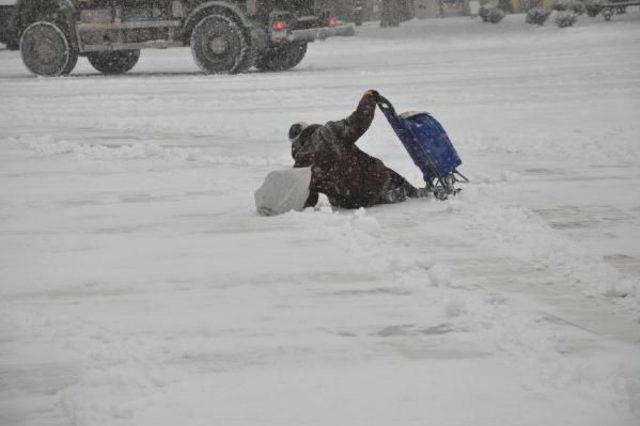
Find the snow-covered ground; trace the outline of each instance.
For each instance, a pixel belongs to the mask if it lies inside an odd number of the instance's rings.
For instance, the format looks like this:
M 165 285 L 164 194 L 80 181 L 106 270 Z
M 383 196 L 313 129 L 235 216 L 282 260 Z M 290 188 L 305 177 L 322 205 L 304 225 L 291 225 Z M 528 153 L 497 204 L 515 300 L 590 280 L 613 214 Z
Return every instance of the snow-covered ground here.
M 199 75 L 187 49 L 143 52 L 141 63 L 127 76 L 105 78 L 92 70 L 84 58 L 70 78 L 34 78 L 26 72 L 16 52 L 0 51 L 0 425 L 638 425 L 640 415 L 640 13 L 632 10 L 608 23 L 582 16 L 573 28 L 525 26 L 523 15 L 509 16 L 498 26 L 463 18 L 409 22 L 396 30 L 365 26 L 358 37 L 315 43 L 298 69 L 284 73 L 252 73 L 236 76 Z M 461 171 L 473 180 L 454 200 L 420 200 L 356 211 L 332 211 L 325 199 L 319 209 L 264 219 L 254 213 L 253 193 L 269 170 L 291 166 L 286 135 L 289 124 L 301 120 L 322 122 L 346 116 L 366 89 L 376 88 L 403 110 L 430 110 L 448 130 L 464 162 Z M 419 184 L 419 175 L 380 114 L 359 145 Z

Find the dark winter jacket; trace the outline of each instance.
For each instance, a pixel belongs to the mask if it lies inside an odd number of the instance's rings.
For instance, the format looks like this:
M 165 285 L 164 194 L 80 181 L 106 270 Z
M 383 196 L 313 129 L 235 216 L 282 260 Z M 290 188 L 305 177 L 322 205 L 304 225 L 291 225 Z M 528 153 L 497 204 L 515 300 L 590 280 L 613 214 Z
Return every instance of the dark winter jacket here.
M 292 156 L 295 161 L 294 167 L 311 167 L 312 173 L 308 205 L 312 206 L 317 203 L 319 192 L 327 195 L 331 204 L 338 207 L 349 208 L 365 207 L 389 201 L 385 199 L 385 195 L 389 190 L 400 187 L 406 188 L 409 197 L 417 190 L 410 185 L 397 173 L 384 165 L 382 161 L 363 152 L 355 144 L 369 127 L 374 117 L 376 103 L 373 95 L 368 91 L 361 99 L 357 108 L 349 117 L 340 121 L 329 122 L 324 125 L 312 125 L 306 128 L 292 144 Z

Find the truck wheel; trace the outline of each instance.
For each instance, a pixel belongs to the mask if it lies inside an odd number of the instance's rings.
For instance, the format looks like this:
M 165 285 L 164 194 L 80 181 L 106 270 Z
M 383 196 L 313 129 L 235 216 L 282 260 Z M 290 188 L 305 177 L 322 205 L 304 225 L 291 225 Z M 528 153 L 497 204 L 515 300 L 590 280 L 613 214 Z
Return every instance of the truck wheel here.
M 57 76 L 69 74 L 77 62 L 78 54 L 72 49 L 66 36 L 62 30 L 54 23 L 41 21 L 30 24 L 24 31 L 20 41 L 20 48 L 22 59 L 26 67 L 34 74 L 46 76 Z
M 69 61 L 65 67 L 61 75 L 66 76 L 70 74 L 72 72 L 76 65 L 78 60 L 78 53 L 76 52 L 72 52 L 71 57 L 70 55 Z
M 281 46 L 270 48 L 259 56 L 256 62 L 256 67 L 262 71 L 282 71 L 290 69 L 294 67 L 300 63 L 304 57 L 307 51 L 307 43 L 295 42 L 287 43 Z
M 190 39 L 192 55 L 197 65 L 206 73 L 214 74 L 219 73 L 225 73 L 234 74 L 246 70 L 250 52 L 249 46 L 245 35 L 239 26 L 232 20 L 222 15 L 209 15 L 196 24 Z
M 140 50 L 122 50 L 120 51 L 98 52 L 92 52 L 87 54 L 87 57 L 92 66 L 98 71 L 104 74 L 122 74 L 132 69 L 138 61 L 140 56 Z

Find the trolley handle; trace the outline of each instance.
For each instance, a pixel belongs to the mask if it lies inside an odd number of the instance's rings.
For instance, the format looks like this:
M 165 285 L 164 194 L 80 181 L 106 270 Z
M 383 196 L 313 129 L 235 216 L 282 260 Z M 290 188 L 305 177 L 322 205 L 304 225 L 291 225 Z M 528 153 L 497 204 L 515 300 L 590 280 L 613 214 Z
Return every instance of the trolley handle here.
M 394 116 L 398 116 L 397 115 L 393 106 L 389 100 L 383 96 L 379 94 L 378 95 L 376 101 L 379 108 L 380 108 L 382 112 L 389 113 Z

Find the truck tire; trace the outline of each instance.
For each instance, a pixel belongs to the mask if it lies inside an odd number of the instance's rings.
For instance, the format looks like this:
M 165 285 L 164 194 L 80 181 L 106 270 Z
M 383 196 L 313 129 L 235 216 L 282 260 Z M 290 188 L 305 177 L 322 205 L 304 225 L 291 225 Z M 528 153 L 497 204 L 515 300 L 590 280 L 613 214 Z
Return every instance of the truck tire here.
M 119 50 L 121 51 L 98 52 L 92 52 L 87 54 L 87 57 L 92 66 L 98 71 L 104 74 L 122 74 L 127 72 L 133 68 L 138 62 L 140 55 L 140 50 Z
M 256 67 L 261 71 L 283 71 L 293 68 L 301 62 L 307 51 L 307 43 L 301 42 L 290 42 L 280 46 L 267 49 L 265 52 L 261 53 L 256 62 Z
M 69 61 L 61 74 L 62 76 L 66 76 L 70 74 L 72 72 L 76 65 L 78 60 L 79 55 L 76 51 L 72 51 L 72 53 L 70 56 Z
M 250 54 L 249 44 L 245 34 L 239 26 L 231 19 L 222 15 L 214 14 L 205 17 L 196 24 L 192 33 L 190 41 L 193 59 L 203 72 L 210 74 L 217 74 L 221 73 L 234 74 L 246 70 Z
M 62 29 L 54 23 L 43 21 L 37 21 L 28 26 L 24 31 L 20 40 L 20 49 L 23 62 L 28 69 L 35 74 L 45 76 L 55 76 L 66 75 L 70 73 L 77 62 L 78 54 L 70 46 L 69 40 Z

